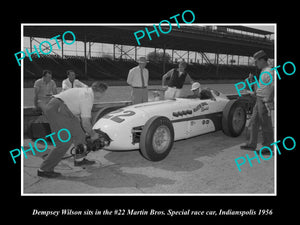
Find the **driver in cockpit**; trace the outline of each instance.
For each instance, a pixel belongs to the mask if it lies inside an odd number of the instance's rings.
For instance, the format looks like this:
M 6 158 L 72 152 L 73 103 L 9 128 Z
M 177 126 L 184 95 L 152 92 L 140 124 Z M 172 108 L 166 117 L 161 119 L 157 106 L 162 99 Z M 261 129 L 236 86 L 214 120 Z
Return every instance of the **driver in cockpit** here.
M 213 94 L 212 95 L 212 91 L 211 89 L 206 87 L 206 88 L 201 89 L 201 86 L 199 82 L 195 82 L 192 84 L 191 91 L 194 93 L 191 95 L 187 96 L 187 98 L 200 98 L 201 100 L 210 99 L 215 101 L 216 100 Z

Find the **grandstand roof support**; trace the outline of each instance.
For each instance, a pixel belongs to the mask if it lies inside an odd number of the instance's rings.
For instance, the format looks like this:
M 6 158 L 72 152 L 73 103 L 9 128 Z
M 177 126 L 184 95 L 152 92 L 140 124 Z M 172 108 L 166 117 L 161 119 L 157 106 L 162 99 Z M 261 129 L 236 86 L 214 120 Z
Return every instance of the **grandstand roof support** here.
M 64 56 L 64 47 L 63 49 L 64 44 L 62 38 L 61 40 L 61 56 L 63 60 Z
M 218 78 L 219 72 L 219 53 L 215 53 L 215 62 L 217 66 L 216 71 L 216 75 Z
M 115 61 L 115 42 L 113 45 L 113 58 Z
M 91 56 L 91 47 L 92 43 L 91 42 L 87 42 L 89 43 L 89 52 L 88 57 L 90 60 Z
M 223 59 L 222 56 L 219 55 L 219 63 L 222 62 L 225 64 L 225 62 L 224 58 L 228 56 L 225 55 Z
M 123 45 L 120 45 L 120 48 L 118 45 L 114 45 L 114 49 L 116 46 L 120 51 L 120 57 L 118 58 L 122 59 L 123 57 L 123 56 L 127 55 L 129 58 L 134 59 L 127 53 L 133 50 L 136 50 L 136 47 L 134 46 L 132 47 L 128 50 L 124 50 Z
M 86 77 L 87 75 L 87 61 L 86 46 L 86 33 L 84 36 L 84 73 Z
M 187 51 L 184 51 L 186 52 L 182 55 L 181 55 L 175 50 L 174 49 L 175 54 L 179 56 L 180 60 L 183 60 L 184 61 L 183 57 L 187 54 Z
M 48 50 L 51 48 L 44 46 L 45 45 L 41 43 L 43 42 L 41 42 L 32 37 L 31 41 L 31 43 L 33 39 L 34 40 L 41 45 L 42 44 L 42 46 L 45 48 L 42 50 Z M 60 55 L 56 53 L 58 52 L 55 52 L 53 49 L 50 54 L 54 53 L 55 54 L 59 56 Z M 52 47 L 57 44 L 55 43 L 52 45 Z M 31 53 L 32 51 L 32 46 L 29 48 L 31 48 Z M 32 45 L 32 43 L 30 44 Z M 39 47 L 40 49 L 40 46 Z
M 204 52 L 200 52 L 200 53 L 202 56 L 202 65 L 203 63 L 203 57 L 205 59 L 206 63 L 211 64 L 212 64 L 207 56 Z
M 163 50 L 163 72 L 165 75 L 165 63 L 166 65 L 165 54 L 166 46 L 164 43 Z
M 29 38 L 30 42 L 30 52 L 32 52 L 32 37 Z

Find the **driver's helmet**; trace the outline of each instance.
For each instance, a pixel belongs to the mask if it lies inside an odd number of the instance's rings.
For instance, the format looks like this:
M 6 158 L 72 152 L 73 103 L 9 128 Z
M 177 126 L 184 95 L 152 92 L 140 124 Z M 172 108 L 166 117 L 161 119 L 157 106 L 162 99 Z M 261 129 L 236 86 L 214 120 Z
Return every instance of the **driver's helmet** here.
M 191 91 L 193 91 L 197 89 L 199 89 L 200 91 L 201 86 L 199 82 L 195 82 L 192 84 Z

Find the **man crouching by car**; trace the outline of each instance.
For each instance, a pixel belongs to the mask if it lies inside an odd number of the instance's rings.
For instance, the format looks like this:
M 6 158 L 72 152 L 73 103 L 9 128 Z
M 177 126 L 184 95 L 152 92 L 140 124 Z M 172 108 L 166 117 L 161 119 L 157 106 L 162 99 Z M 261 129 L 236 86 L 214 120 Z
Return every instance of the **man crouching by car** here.
M 53 178 L 61 175 L 60 173 L 54 172 L 54 169 L 69 148 L 72 143 L 76 146 L 86 144 L 86 134 L 90 136 L 91 142 L 99 138 L 99 134 L 92 130 L 91 117 L 91 111 L 94 103 L 100 100 L 104 96 L 105 92 L 108 88 L 106 84 L 97 81 L 87 88 L 79 88 L 69 89 L 53 96 L 53 97 L 46 106 L 45 113 L 50 123 L 51 131 L 57 133 L 59 130 L 64 128 L 69 130 L 71 134 L 71 141 L 67 142 L 61 142 L 56 140 L 58 136 L 53 136 L 54 142 L 56 146 L 49 154 L 41 165 L 37 173 L 41 177 Z M 75 154 L 74 164 L 75 166 L 90 165 L 96 162 L 85 159 L 85 154 Z M 62 137 L 62 139 L 66 139 L 66 137 Z

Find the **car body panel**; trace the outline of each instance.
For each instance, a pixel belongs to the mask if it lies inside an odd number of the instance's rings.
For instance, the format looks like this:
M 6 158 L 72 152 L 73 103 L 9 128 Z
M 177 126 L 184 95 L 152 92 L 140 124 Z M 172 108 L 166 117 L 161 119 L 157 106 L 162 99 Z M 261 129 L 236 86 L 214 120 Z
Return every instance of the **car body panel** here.
M 222 111 L 229 100 L 225 95 L 215 96 L 216 100 L 207 100 L 184 98 L 177 98 L 173 100 L 167 100 L 150 102 L 133 105 L 118 109 L 107 114 L 98 120 L 93 127 L 94 130 L 99 129 L 107 134 L 112 140 L 109 146 L 104 148 L 108 150 L 130 150 L 139 149 L 139 143 L 133 143 L 133 128 L 139 127 L 143 127 L 150 118 L 154 116 L 163 116 L 168 118 L 172 122 L 174 129 L 174 139 L 175 141 L 215 131 L 221 128 Z

